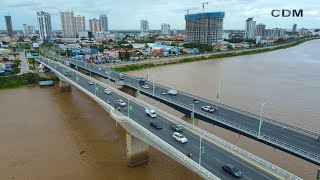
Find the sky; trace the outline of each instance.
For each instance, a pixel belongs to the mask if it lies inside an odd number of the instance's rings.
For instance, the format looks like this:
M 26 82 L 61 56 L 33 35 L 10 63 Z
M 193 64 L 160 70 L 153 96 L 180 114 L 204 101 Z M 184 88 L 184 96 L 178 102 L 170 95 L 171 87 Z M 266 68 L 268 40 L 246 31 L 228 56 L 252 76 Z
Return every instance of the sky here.
M 140 20 L 144 19 L 149 21 L 149 29 L 153 30 L 157 30 L 161 29 L 161 23 L 169 23 L 172 29 L 185 29 L 185 23 L 184 16 L 186 13 L 185 9 L 198 8 L 189 11 L 189 14 L 202 12 L 202 2 L 209 2 L 205 7 L 205 12 L 221 11 L 225 12 L 224 25 L 224 29 L 244 29 L 245 25 L 245 20 L 250 17 L 254 17 L 255 22 L 265 24 L 267 28 L 280 28 L 291 29 L 294 23 L 298 24 L 298 29 L 303 27 L 312 29 L 316 28 L 320 28 L 320 5 L 319 0 L 213 0 L 121 0 L 51 0 L 0 0 L 0 30 L 6 30 L 4 16 L 7 15 L 12 15 L 13 30 L 22 30 L 22 24 L 34 25 L 38 30 L 36 15 L 36 11 L 45 11 L 50 13 L 52 22 L 53 30 L 61 30 L 59 11 L 74 11 L 74 15 L 81 15 L 86 17 L 86 28 L 89 29 L 88 20 L 95 17 L 98 18 L 101 13 L 107 14 L 109 21 L 109 30 L 140 30 Z M 303 17 L 272 17 L 270 12 L 274 9 L 303 10 Z

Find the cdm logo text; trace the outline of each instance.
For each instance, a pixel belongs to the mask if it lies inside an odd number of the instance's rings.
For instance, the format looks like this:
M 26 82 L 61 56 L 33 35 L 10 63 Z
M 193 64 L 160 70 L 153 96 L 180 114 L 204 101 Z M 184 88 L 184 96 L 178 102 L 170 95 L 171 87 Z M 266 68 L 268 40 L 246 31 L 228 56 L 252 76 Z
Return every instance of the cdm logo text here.
M 278 10 L 280 9 L 275 9 L 271 11 L 271 15 L 274 17 L 291 17 L 289 16 L 294 17 L 303 17 L 303 11 L 302 9 L 298 10 L 295 9 L 291 10 L 286 9 Z

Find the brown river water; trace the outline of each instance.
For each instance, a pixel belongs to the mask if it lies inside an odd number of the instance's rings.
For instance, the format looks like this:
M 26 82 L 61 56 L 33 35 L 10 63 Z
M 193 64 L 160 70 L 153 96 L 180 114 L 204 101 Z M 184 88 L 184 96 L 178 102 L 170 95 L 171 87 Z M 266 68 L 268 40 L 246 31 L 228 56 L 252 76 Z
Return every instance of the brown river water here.
M 116 126 L 115 122 L 100 106 L 87 96 L 73 87 L 71 93 L 60 93 L 58 86 L 47 88 L 33 87 L 5 90 L 0 90 L 0 179 L 59 179 L 63 180 L 78 179 L 201 179 L 197 175 L 178 163 L 165 156 L 154 148 L 150 148 L 150 162 L 141 166 L 133 168 L 126 167 L 126 158 L 125 130 L 119 126 Z M 320 132 L 320 111 L 316 108 L 320 108 L 320 50 L 320 40 L 315 40 L 290 48 L 261 54 L 221 59 L 158 67 L 149 70 L 151 79 L 154 70 L 156 82 L 199 95 L 206 98 L 216 100 L 219 79 L 221 83 L 221 95 L 220 102 L 235 106 L 259 114 L 261 105 L 266 99 L 263 114 L 274 119 L 285 122 L 314 131 Z M 289 171 L 305 179 L 315 179 L 318 167 L 298 158 L 247 138 L 212 125 L 200 121 L 195 123 L 200 127 Z M 183 115 L 160 103 L 142 96 L 143 100 L 165 109 L 169 112 L 181 117 Z M 146 76 L 148 71 L 144 70 L 129 73 L 138 76 Z

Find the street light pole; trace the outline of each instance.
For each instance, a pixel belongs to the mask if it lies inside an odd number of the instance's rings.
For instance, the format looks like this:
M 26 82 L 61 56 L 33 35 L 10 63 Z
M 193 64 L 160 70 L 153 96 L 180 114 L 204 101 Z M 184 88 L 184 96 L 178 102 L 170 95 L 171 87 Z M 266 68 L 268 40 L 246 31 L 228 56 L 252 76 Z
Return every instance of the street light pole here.
M 194 125 L 194 112 L 195 108 L 194 103 L 193 104 L 189 104 L 193 106 L 192 111 L 192 116 L 191 116 L 193 123 L 193 127 Z
M 258 139 L 260 139 L 261 128 L 262 124 L 262 116 L 263 108 L 267 101 L 267 99 L 264 103 L 263 102 L 261 106 L 260 119 L 259 126 L 258 135 Z
M 154 77 L 155 79 L 154 72 L 153 70 L 153 97 L 154 95 L 155 88 L 154 83 L 155 80 Z
M 199 164 L 201 167 L 201 156 L 202 142 L 202 137 L 205 135 L 201 135 L 200 137 L 200 141 L 199 154 Z
M 128 106 L 127 104 L 128 117 L 129 119 L 129 109 L 130 111 L 129 106 L 129 97 L 128 100 Z

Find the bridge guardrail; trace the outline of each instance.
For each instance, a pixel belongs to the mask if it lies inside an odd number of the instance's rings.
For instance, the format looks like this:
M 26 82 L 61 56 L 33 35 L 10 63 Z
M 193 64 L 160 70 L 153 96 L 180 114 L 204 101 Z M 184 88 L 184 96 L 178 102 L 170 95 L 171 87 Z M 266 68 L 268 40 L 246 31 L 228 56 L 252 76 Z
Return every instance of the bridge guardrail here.
M 175 122 L 179 123 L 185 127 L 199 135 L 204 135 L 204 136 L 208 141 L 213 142 L 212 140 L 213 140 L 230 149 L 262 165 L 272 171 L 282 175 L 283 176 L 289 179 L 300 180 L 301 178 L 291 173 L 260 158 L 234 145 L 216 136 L 188 123 L 156 107 L 155 108 L 155 109 L 158 113 L 159 114 L 172 120 Z M 90 77 L 85 78 L 89 78 L 96 83 L 102 86 L 110 89 L 113 91 L 117 92 L 123 96 L 131 100 L 131 101 L 141 105 L 141 104 L 145 107 L 150 106 L 147 103 L 131 96 L 114 88 L 94 79 Z M 82 73 L 80 73 L 70 68 L 73 71 L 83 76 Z

